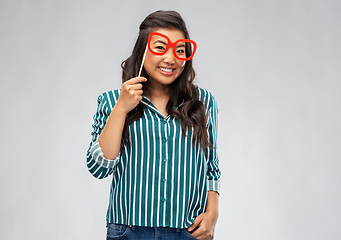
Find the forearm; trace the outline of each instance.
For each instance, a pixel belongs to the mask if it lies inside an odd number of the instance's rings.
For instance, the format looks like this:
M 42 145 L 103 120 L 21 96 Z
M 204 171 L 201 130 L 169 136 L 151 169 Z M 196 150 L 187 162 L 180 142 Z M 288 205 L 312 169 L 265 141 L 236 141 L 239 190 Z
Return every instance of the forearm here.
M 219 212 L 218 208 L 219 200 L 219 194 L 217 192 L 213 191 L 208 191 L 208 199 L 206 207 L 206 212 L 209 212 L 213 214 L 218 218 Z
M 213 191 L 208 191 L 208 200 L 206 206 L 206 212 L 202 213 L 195 219 L 193 224 L 187 229 L 195 238 L 200 239 L 213 239 L 214 237 L 214 231 L 216 223 L 218 219 L 218 201 L 219 195 L 217 192 Z
M 112 160 L 116 158 L 120 152 L 122 135 L 124 127 L 126 117 L 127 113 L 122 110 L 121 109 L 118 105 L 115 105 L 111 113 L 105 126 L 98 139 L 101 148 L 103 153 L 103 156 L 107 159 Z

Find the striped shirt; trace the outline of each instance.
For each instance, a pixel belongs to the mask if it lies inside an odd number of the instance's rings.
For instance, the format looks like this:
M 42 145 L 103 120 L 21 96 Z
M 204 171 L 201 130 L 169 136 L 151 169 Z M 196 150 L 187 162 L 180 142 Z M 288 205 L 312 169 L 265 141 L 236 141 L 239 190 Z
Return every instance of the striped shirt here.
M 165 118 L 153 105 L 149 99 L 143 95 L 144 114 L 140 119 L 130 124 L 129 129 L 131 144 L 122 146 L 118 157 L 114 160 L 105 159 L 98 141 L 99 136 L 119 96 L 119 90 L 110 91 L 102 94 L 98 97 L 98 107 L 93 119 L 94 119 L 91 144 L 87 152 L 87 167 L 93 176 L 100 179 L 113 175 L 110 191 L 110 196 L 107 214 L 107 222 L 120 224 L 153 227 L 188 228 L 197 216 L 205 211 L 209 191 L 215 191 L 219 193 L 220 187 L 220 174 L 218 157 L 216 150 L 218 111 L 213 95 L 206 90 L 199 88 L 199 99 L 204 103 L 207 119 L 207 128 L 209 140 L 214 148 L 207 148 L 206 155 L 199 143 L 192 144 L 192 137 L 191 130 L 187 131 L 186 136 L 182 134 L 180 123 L 177 119 L 169 115 Z

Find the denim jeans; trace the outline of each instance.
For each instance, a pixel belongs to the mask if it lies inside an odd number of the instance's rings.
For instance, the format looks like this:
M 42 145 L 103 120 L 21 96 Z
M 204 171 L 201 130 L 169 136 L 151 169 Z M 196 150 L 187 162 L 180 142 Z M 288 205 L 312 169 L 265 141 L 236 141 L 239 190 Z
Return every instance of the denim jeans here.
M 114 224 L 110 223 L 107 227 L 107 240 L 114 240 L 118 239 L 123 240 L 129 240 L 133 239 L 140 240 L 188 240 L 196 240 L 196 238 L 189 233 L 186 229 L 179 228 L 159 227 L 151 227 L 131 226 L 119 224 Z

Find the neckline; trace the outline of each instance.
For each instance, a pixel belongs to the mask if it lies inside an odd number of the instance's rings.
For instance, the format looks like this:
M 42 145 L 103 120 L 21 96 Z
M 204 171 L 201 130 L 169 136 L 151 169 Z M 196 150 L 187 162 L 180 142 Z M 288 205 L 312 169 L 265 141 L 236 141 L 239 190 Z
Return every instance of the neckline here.
M 151 110 L 158 114 L 160 116 L 164 119 L 168 119 L 170 116 L 168 113 L 166 117 L 161 114 L 160 112 L 154 105 L 151 101 L 146 95 L 142 95 L 142 99 L 141 102 L 147 107 Z

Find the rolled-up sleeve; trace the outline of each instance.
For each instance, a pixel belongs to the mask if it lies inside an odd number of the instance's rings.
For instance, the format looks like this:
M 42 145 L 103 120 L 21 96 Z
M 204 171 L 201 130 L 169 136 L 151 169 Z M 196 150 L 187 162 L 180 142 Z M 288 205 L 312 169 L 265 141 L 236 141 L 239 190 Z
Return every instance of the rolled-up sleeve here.
M 217 144 L 218 122 L 218 108 L 215 99 L 210 93 L 206 103 L 207 105 L 207 123 L 208 141 L 212 144 L 213 148 L 209 146 L 206 151 L 207 157 L 207 177 L 208 191 L 216 191 L 220 195 L 220 178 L 221 172 L 219 168 L 219 158 L 217 152 Z
M 105 178 L 111 174 L 114 170 L 120 159 L 120 154 L 113 160 L 109 160 L 104 158 L 102 150 L 98 141 L 98 138 L 102 131 L 106 123 L 111 112 L 111 108 L 109 106 L 108 102 L 105 98 L 104 95 L 100 95 L 97 100 L 98 104 L 97 110 L 93 118 L 94 122 L 92 126 L 93 129 L 91 134 L 92 136 L 92 140 L 90 144 L 89 148 L 87 152 L 87 166 L 90 173 L 95 177 L 100 179 Z

